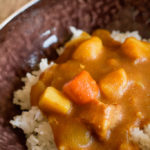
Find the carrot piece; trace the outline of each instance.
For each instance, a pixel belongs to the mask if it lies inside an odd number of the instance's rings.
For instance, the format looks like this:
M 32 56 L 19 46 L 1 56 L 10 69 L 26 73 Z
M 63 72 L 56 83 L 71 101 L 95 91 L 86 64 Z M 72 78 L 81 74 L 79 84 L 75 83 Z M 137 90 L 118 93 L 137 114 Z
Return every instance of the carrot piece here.
M 85 71 L 83 71 L 72 80 L 64 85 L 63 90 L 66 95 L 73 101 L 78 104 L 84 104 L 91 101 L 96 99 L 98 97 L 99 93 L 99 88 L 95 81 L 90 75 L 87 71 L 83 70 Z

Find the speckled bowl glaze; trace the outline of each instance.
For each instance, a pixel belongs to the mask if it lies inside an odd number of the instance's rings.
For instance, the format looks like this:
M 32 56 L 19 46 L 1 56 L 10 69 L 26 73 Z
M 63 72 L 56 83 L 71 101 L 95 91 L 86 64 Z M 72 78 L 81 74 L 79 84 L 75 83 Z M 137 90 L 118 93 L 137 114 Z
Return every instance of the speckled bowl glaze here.
M 149 0 L 135 0 L 137 1 L 129 0 L 45 0 L 41 1 L 25 11 L 14 19 L 8 24 L 0 31 L 0 150 L 25 150 L 25 139 L 24 135 L 21 130 L 16 129 L 14 130 L 9 123 L 9 120 L 15 115 L 20 113 L 18 107 L 12 104 L 13 91 L 21 86 L 20 78 L 25 75 L 26 72 L 36 68 L 37 64 L 42 57 L 47 57 L 51 60 L 57 57 L 55 50 L 55 48 L 62 45 L 70 36 L 69 26 L 74 26 L 84 30 L 90 32 L 94 29 L 99 28 L 105 28 L 110 30 L 119 30 L 123 31 L 132 30 L 139 30 L 140 34 L 145 38 L 150 37 L 150 10 L 150 4 Z M 47 38 L 51 36 L 55 37 L 54 44 L 44 46 L 43 44 Z

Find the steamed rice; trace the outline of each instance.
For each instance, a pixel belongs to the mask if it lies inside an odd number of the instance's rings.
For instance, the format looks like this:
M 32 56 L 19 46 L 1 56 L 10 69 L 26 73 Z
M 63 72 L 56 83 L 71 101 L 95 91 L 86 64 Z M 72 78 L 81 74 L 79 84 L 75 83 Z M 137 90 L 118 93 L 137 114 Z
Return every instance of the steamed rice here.
M 26 77 L 22 78 L 21 81 L 25 83 L 25 86 L 22 87 L 22 89 L 20 89 L 15 92 L 14 91 L 14 96 L 13 103 L 19 105 L 20 105 L 22 111 L 23 110 L 30 109 L 31 105 L 30 107 L 30 94 L 31 88 L 38 80 L 41 73 L 45 70 L 50 67 L 55 63 L 53 62 L 52 61 L 49 65 L 48 62 L 48 60 L 46 59 L 41 59 L 41 62 L 39 64 L 39 70 L 37 71 L 33 71 L 32 73 L 28 73 L 27 72 Z
M 130 129 L 131 139 L 133 142 L 138 143 L 140 148 L 143 150 L 149 150 L 150 148 L 150 124 L 148 124 L 148 125 L 144 127 L 145 128 L 141 130 L 138 128 L 132 128 Z
M 26 136 L 26 144 L 28 148 L 28 150 L 57 150 L 54 140 L 52 130 L 49 123 L 48 122 L 47 118 L 45 118 L 41 111 L 36 107 L 31 107 L 30 102 L 30 94 L 31 88 L 38 80 L 41 73 L 46 69 L 52 66 L 55 63 L 51 62 L 49 65 L 47 59 L 41 59 L 41 61 L 39 65 L 39 70 L 37 71 L 33 71 L 32 73 L 28 73 L 27 72 L 26 77 L 22 78 L 22 82 L 24 82 L 25 86 L 20 89 L 15 92 L 14 91 L 14 96 L 13 103 L 20 106 L 21 110 L 25 110 L 27 111 L 23 111 L 21 115 L 15 116 L 10 122 L 13 126 L 15 128 L 17 127 L 22 129 L 24 132 Z M 131 136 L 130 140 L 131 140 L 139 145 L 139 147 L 143 150 L 150 150 L 150 125 L 149 123 L 142 131 L 138 128 L 131 128 L 130 131 Z M 123 33 L 118 32 L 120 31 L 113 31 L 111 35 L 115 40 L 122 42 L 124 42 L 126 38 L 131 37 L 131 36 L 136 38 L 141 41 L 141 37 L 138 33 L 138 31 L 129 32 Z M 82 30 L 78 30 L 74 27 L 70 27 L 70 29 L 73 34 L 72 40 L 73 39 L 78 37 L 82 34 Z M 62 47 L 56 50 L 58 54 L 59 55 L 60 55 L 64 52 L 64 48 Z
M 22 129 L 24 132 L 26 136 L 26 144 L 28 148 L 28 150 L 57 150 L 54 140 L 52 130 L 48 122 L 47 118 L 44 117 L 44 116 L 38 107 L 31 107 L 30 102 L 30 94 L 31 88 L 38 80 L 41 73 L 46 69 L 51 67 L 54 63 L 55 62 L 51 62 L 49 65 L 47 59 L 41 59 L 41 61 L 39 65 L 39 69 L 38 71 L 34 71 L 31 73 L 27 73 L 25 78 L 21 78 L 24 83 L 25 84 L 23 88 L 18 90 L 15 93 L 14 91 L 14 96 L 13 103 L 19 105 L 22 111 L 23 110 L 29 110 L 27 111 L 23 111 L 21 115 L 15 116 L 10 122 L 13 126 L 15 128 L 17 127 Z
M 128 31 L 124 33 L 119 32 L 121 31 L 114 31 L 116 30 L 112 31 L 111 36 L 113 39 L 122 43 L 124 42 L 126 38 L 130 37 L 134 37 L 139 40 L 142 40 L 141 36 L 139 35 L 138 31 L 134 31 L 130 32 Z

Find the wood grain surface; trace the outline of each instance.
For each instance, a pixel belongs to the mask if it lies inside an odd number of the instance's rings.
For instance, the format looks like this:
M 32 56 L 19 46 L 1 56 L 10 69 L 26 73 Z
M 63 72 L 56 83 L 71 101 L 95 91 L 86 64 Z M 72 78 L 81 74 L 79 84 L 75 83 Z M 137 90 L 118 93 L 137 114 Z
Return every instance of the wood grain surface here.
M 22 6 L 28 2 L 32 0 L 0 0 L 0 23 L 4 20 L 10 15 Z

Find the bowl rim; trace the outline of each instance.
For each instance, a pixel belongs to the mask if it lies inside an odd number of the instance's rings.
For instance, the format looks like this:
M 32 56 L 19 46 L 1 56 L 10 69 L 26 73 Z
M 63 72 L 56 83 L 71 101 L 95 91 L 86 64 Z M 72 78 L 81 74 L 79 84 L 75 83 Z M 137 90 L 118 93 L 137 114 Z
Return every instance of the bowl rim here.
M 10 15 L 1 23 L 0 24 L 0 30 L 1 30 L 11 21 L 20 14 L 22 13 L 29 8 L 35 4 L 41 1 L 39 0 L 32 0 L 28 2 L 24 5 L 18 9 Z

